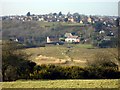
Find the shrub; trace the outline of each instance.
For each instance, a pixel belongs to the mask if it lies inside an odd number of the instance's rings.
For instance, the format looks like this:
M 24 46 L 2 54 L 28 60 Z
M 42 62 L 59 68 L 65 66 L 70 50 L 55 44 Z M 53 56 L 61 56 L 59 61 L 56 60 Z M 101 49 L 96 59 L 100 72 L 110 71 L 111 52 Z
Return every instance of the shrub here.
M 35 63 L 28 60 L 27 60 L 26 56 L 27 57 L 25 53 L 24 53 L 19 50 L 18 51 L 17 45 L 18 44 L 10 41 L 6 41 L 8 42 L 5 42 L 1 45 L 3 46 L 2 51 L 2 71 L 3 81 L 10 81 L 20 79 L 28 79 L 29 77 L 29 73 L 32 73 L 33 72 L 33 68 L 36 64 Z
M 120 72 L 117 70 L 113 68 L 109 67 L 103 68 L 105 67 L 88 67 L 85 69 L 89 72 L 87 74 L 87 78 L 92 79 L 116 79 L 120 78 Z
M 113 57 L 111 57 L 111 55 L 107 53 L 103 53 L 105 52 L 101 53 L 97 53 L 93 56 L 93 60 L 89 61 L 88 62 L 88 66 L 97 67 L 110 67 L 116 69 L 118 69 L 118 66 L 115 61 Z
M 41 69 L 42 64 L 40 67 L 39 65 L 39 68 L 35 68 L 38 70 L 35 70 L 33 74 L 31 74 L 32 79 L 53 79 L 51 80 L 56 79 L 109 79 L 118 78 L 120 77 L 119 73 L 120 75 L 120 72 L 117 70 L 113 68 L 109 67 L 91 67 L 81 68 L 78 66 L 66 66 L 66 67 L 51 65 L 46 65 L 45 67 L 45 64 L 43 69 L 42 67 Z

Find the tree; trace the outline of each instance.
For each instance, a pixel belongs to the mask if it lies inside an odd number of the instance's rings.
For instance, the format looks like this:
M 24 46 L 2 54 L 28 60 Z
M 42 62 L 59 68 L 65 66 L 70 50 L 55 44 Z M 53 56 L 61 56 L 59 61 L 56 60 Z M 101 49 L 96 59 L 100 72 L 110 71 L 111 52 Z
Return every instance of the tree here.
M 80 22 L 81 19 L 80 14 L 77 19 L 77 22 Z
M 115 69 L 118 69 L 118 66 L 116 60 L 114 60 L 114 58 L 110 53 L 106 53 L 102 52 L 104 53 L 97 53 L 93 56 L 93 60 L 92 61 L 88 61 L 88 65 L 94 67 L 103 67 L 101 68 L 111 67 Z
M 74 16 L 79 16 L 79 12 L 78 14 L 77 12 L 72 15 Z
M 102 30 L 103 23 L 99 21 L 95 23 L 94 28 L 95 26 L 95 31 L 98 32 Z
M 58 15 L 61 16 L 62 15 L 62 11 L 61 13 L 60 11 Z
M 69 11 L 67 14 L 68 17 L 71 15 Z
M 28 11 L 27 16 L 30 16 L 30 12 L 29 13 Z
M 58 15 L 56 14 L 58 13 L 53 13 L 54 16 Z
M 120 16 L 118 19 L 117 17 L 116 24 L 117 27 L 120 26 Z
M 17 43 L 16 43 L 12 41 L 6 41 L 2 43 L 2 48 L 3 46 L 2 53 L 2 71 L 3 81 L 11 81 L 19 79 L 25 79 L 29 78 L 29 74 L 33 71 L 33 68 L 36 64 L 35 63 L 30 61 L 27 59 L 27 55 L 19 50 L 17 47 Z
M 65 18 L 64 21 L 67 22 L 68 22 L 68 18 Z

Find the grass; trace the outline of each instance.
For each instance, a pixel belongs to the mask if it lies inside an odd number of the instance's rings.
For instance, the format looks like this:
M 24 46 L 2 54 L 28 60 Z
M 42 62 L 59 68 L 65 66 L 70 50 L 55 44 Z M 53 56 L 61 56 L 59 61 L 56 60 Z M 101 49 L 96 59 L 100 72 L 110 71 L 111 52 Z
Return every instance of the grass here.
M 77 48 L 85 48 L 90 49 L 95 48 L 90 44 L 78 44 L 74 46 Z
M 83 44 L 85 45 L 81 44 L 66 44 L 64 45 L 54 45 L 43 47 L 33 48 L 25 49 L 24 51 L 30 56 L 29 59 L 37 63 L 38 64 L 52 64 L 50 63 L 54 64 L 69 65 L 77 65 L 84 66 L 86 65 L 86 61 L 88 60 L 92 60 L 95 54 L 98 53 L 110 53 L 110 52 L 112 49 L 113 48 L 109 49 L 104 49 L 94 48 L 92 45 L 86 44 L 87 45 Z
M 119 85 L 118 80 L 119 79 L 102 79 L 98 80 L 43 80 L 27 81 L 22 81 L 18 80 L 20 81 L 10 82 L 3 82 L 2 84 L 2 88 L 118 88 Z
M 88 51 L 92 51 L 87 48 L 93 48 L 93 46 L 91 45 L 85 45 L 77 44 L 79 45 L 69 44 L 71 45 L 66 45 L 56 46 L 58 45 L 48 46 L 44 47 L 36 48 L 25 49 L 25 52 L 29 54 L 36 55 L 41 55 L 45 56 L 58 58 L 65 59 L 66 59 L 65 55 L 62 53 L 67 53 L 69 50 L 69 54 L 70 52 L 73 56 L 74 58 L 74 55 L 78 53 L 79 54 L 80 54 L 82 53 L 76 51 L 84 51 L 84 49 L 87 54 Z M 73 48 L 68 48 L 68 47 L 72 47 Z M 79 57 L 80 55 L 77 56 Z M 72 53 L 73 52 L 75 53 Z

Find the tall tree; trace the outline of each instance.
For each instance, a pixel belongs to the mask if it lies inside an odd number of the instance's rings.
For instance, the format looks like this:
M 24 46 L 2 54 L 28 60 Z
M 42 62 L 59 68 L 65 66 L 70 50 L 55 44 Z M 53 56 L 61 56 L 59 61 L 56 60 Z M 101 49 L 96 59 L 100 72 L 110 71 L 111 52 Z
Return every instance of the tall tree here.
M 61 16 L 62 15 L 62 11 L 61 13 L 60 11 L 58 15 Z
M 30 12 L 29 13 L 28 11 L 27 16 L 30 16 Z

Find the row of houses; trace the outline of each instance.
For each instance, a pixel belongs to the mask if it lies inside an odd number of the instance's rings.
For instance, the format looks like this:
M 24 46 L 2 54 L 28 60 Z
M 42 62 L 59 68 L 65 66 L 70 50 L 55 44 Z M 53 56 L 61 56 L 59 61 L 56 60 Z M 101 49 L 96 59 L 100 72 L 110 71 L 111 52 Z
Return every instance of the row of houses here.
M 52 22 L 70 22 L 74 23 L 89 24 L 93 24 L 98 21 L 100 21 L 104 23 L 105 25 L 110 26 L 114 26 L 114 23 L 117 18 L 116 16 L 90 16 L 92 15 L 88 16 L 86 15 L 82 15 L 78 13 L 69 14 L 71 13 L 66 14 L 58 13 L 60 14 L 54 13 L 49 13 L 51 14 L 37 15 L 33 15 L 35 14 L 31 15 L 27 16 L 28 15 L 24 15 L 18 16 L 20 15 L 12 16 L 4 16 L 3 15 L 2 20 L 19 20 L 24 22 L 25 21 L 37 21 Z

